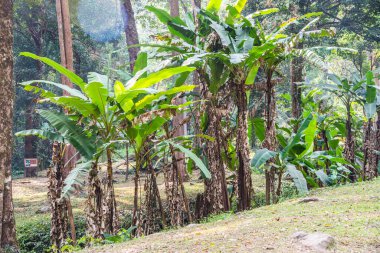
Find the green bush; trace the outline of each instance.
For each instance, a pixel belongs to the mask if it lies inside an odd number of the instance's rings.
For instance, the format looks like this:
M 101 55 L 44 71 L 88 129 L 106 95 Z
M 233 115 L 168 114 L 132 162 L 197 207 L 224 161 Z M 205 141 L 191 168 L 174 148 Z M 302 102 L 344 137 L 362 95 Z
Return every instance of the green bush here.
M 50 219 L 41 218 L 23 224 L 17 227 L 17 236 L 20 248 L 20 253 L 38 253 L 49 252 L 50 244 Z M 83 237 L 85 233 L 86 223 L 84 217 L 75 217 L 76 232 L 77 238 Z

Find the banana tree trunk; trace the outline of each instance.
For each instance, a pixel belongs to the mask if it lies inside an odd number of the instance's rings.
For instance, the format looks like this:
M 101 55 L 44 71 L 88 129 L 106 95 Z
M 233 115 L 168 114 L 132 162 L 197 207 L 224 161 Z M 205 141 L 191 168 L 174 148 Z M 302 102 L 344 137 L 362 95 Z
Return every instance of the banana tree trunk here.
M 88 195 L 86 203 L 86 210 L 87 234 L 95 238 L 101 238 L 103 233 L 102 222 L 104 218 L 102 209 L 102 205 L 104 196 L 103 191 L 101 186 L 101 182 L 98 175 L 98 160 L 95 160 L 92 165 L 91 169 L 89 173 L 88 188 Z
M 165 187 L 170 218 L 170 224 L 173 226 L 181 226 L 185 224 L 186 219 L 190 222 L 192 222 L 192 215 L 190 211 L 189 201 L 187 197 L 186 192 L 184 187 L 182 174 L 178 166 L 178 162 L 176 159 L 176 152 L 173 146 L 171 144 L 169 147 L 169 154 L 171 158 L 171 163 L 169 164 L 167 158 L 165 161 L 164 173 Z M 167 138 L 170 138 L 169 127 L 167 123 L 164 127 Z
M 103 213 L 104 217 L 102 227 L 104 227 L 104 233 L 115 234 L 119 231 L 119 219 L 118 215 L 116 202 L 113 181 L 112 155 L 111 149 L 107 148 L 106 152 L 107 158 L 107 169 L 106 182 L 105 191 L 106 197 L 104 202 Z
M 370 180 L 374 178 L 376 174 L 377 167 L 376 166 L 376 159 L 377 157 L 374 151 L 375 151 L 376 143 L 375 145 L 376 140 L 376 136 L 375 132 L 373 128 L 373 119 L 369 119 L 367 123 L 365 125 L 365 131 L 364 148 L 364 152 L 363 173 L 363 179 L 366 180 Z
M 141 204 L 139 198 L 141 198 L 140 193 L 139 195 L 140 187 L 140 171 L 142 167 L 142 157 L 141 151 L 136 151 L 135 154 L 135 160 L 136 164 L 135 166 L 134 187 L 134 202 L 133 200 L 134 205 L 132 217 L 132 225 L 136 227 L 136 229 L 134 233 L 137 237 L 142 235 L 143 234 L 142 223 L 142 219 L 141 214 L 142 216 L 141 209 Z
M 206 142 L 205 151 L 207 158 L 209 171 L 211 175 L 211 179 L 205 179 L 205 190 L 203 198 L 203 203 L 198 204 L 198 209 L 202 209 L 202 211 L 196 211 L 198 218 L 209 216 L 208 215 L 230 210 L 230 207 L 225 176 L 225 166 L 221 155 L 223 151 L 221 122 L 223 121 L 219 112 L 218 114 L 218 109 L 210 104 L 207 107 L 206 112 L 208 116 L 208 127 L 205 134 L 215 139 L 213 141 L 207 140 Z
M 274 86 L 271 81 L 271 74 L 269 74 L 267 78 L 265 93 L 265 114 L 266 130 L 266 134 L 265 138 L 263 142 L 263 148 L 266 148 L 271 151 L 276 151 L 277 146 L 276 133 L 275 123 L 276 113 L 276 104 L 275 91 Z M 271 198 L 273 203 L 277 202 L 276 201 L 275 196 L 271 193 L 275 192 L 275 168 L 271 167 L 265 171 L 266 185 L 266 203 L 268 206 L 271 202 Z M 270 160 L 269 163 L 274 161 Z
M 64 145 L 54 141 L 53 148 L 53 153 L 52 160 L 53 166 L 49 169 L 48 173 L 49 183 L 48 190 L 48 195 L 51 208 L 51 224 L 50 235 L 52 244 L 59 249 L 62 247 L 68 235 L 68 215 L 66 201 L 61 201 L 61 194 L 63 186 L 63 181 L 64 161 L 63 159 Z
M 380 111 L 378 111 L 377 114 L 376 132 L 376 142 L 375 140 L 376 145 L 376 149 L 379 153 L 380 151 Z M 375 176 L 377 177 L 379 176 L 380 160 L 380 154 L 378 153 L 377 152 L 376 159 L 376 167 Z
M 161 218 L 162 223 L 162 227 L 165 228 L 167 224 L 166 223 L 166 219 L 160 196 L 159 190 L 157 185 L 156 176 L 154 169 L 152 165 L 152 161 L 148 158 L 147 165 L 147 170 L 148 174 L 145 183 L 145 201 L 144 205 L 145 211 L 144 231 L 144 235 L 148 235 L 160 231 L 161 224 L 156 221 Z
M 355 163 L 355 142 L 354 137 L 352 131 L 352 119 L 350 102 L 346 107 L 347 118 L 346 121 L 346 139 L 344 151 L 344 155 L 346 160 L 353 164 Z M 356 177 L 355 170 L 353 166 L 349 166 L 350 173 L 349 178 L 351 182 L 355 182 L 356 181 Z
M 239 82 L 235 83 L 236 97 L 236 103 L 238 111 L 237 114 L 237 126 L 236 147 L 236 151 L 238 162 L 238 173 L 237 177 L 238 187 L 238 210 L 240 211 L 249 209 L 251 207 L 252 189 L 251 170 L 249 162 L 249 155 L 248 132 L 248 103 L 245 88 L 245 83 L 238 80 Z

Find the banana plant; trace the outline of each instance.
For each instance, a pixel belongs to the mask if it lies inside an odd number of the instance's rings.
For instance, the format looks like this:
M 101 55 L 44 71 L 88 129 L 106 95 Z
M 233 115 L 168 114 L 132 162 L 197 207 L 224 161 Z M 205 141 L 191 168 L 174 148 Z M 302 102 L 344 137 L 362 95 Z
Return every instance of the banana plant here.
M 281 194 L 281 181 L 284 174 L 291 177 L 300 195 L 308 193 L 308 186 L 317 187 L 318 185 L 314 178 L 316 178 L 324 185 L 329 185 L 333 183 L 333 177 L 329 177 L 325 172 L 323 167 L 326 160 L 330 161 L 340 171 L 347 172 L 345 165 L 349 164 L 345 159 L 331 155 L 326 151 L 314 151 L 314 143 L 317 133 L 317 125 L 318 117 L 314 114 L 309 114 L 302 122 L 297 132 L 294 135 L 291 130 L 287 131 L 290 136 L 287 138 L 279 133 L 277 137 L 280 143 L 281 151 L 273 151 L 266 149 L 257 150 L 251 162 L 252 167 L 257 170 L 275 168 L 279 181 L 277 188 L 271 188 L 272 199 L 268 201 L 277 202 Z
M 151 87 L 155 84 L 178 74 L 192 71 L 194 68 L 183 66 L 163 69 L 153 73 L 147 73 L 147 69 L 142 69 L 124 85 L 117 81 L 114 87 L 110 79 L 106 76 L 95 73 L 89 73 L 87 83 L 81 78 L 52 60 L 29 53 L 22 53 L 21 55 L 41 61 L 52 67 L 65 76 L 78 87 L 72 88 L 53 82 L 38 80 L 23 83 L 25 90 L 37 93 L 43 98 L 40 102 L 47 102 L 55 104 L 63 108 L 69 115 L 65 118 L 64 115 L 54 118 L 54 122 L 48 120 L 56 130 L 68 136 L 70 141 L 77 141 L 74 146 L 80 148 L 77 150 L 86 155 L 83 157 L 92 163 L 83 163 L 87 166 L 80 166 L 72 171 L 73 176 L 85 172 L 89 173 L 89 196 L 87 206 L 87 210 L 89 222 L 89 233 L 98 238 L 102 233 L 116 233 L 118 228 L 118 220 L 113 185 L 112 156 L 115 140 L 119 140 L 119 125 L 125 118 L 131 122 L 138 117 L 149 104 L 165 95 L 192 90 L 195 86 L 181 85 L 165 91 L 160 91 Z M 107 157 L 106 183 L 103 190 L 98 176 L 99 171 L 98 162 L 104 152 Z M 60 96 L 33 84 L 42 83 L 57 87 L 67 92 L 71 96 Z M 70 193 L 71 188 L 77 181 L 74 177 L 69 175 L 64 192 L 64 196 Z M 86 145 L 88 142 L 83 141 L 83 137 L 75 139 L 82 134 L 93 138 L 91 151 Z M 66 129 L 70 125 L 62 119 L 71 119 L 71 123 L 75 122 L 76 129 Z M 108 206 L 103 213 L 97 213 L 104 204 Z M 84 129 L 78 134 L 71 133 L 70 130 L 77 130 Z M 100 191 L 105 199 L 96 198 Z M 120 107 L 124 111 L 124 116 L 120 118 Z M 136 144 L 140 143 L 137 135 Z M 91 199 L 97 199 L 96 203 Z

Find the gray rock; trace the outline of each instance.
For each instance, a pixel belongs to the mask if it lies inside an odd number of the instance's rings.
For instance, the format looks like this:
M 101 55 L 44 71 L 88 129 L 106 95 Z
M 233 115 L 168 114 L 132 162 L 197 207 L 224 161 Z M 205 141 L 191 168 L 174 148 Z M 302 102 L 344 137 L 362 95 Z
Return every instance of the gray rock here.
M 41 207 L 38 211 L 37 209 L 36 214 L 42 214 L 50 212 L 51 208 L 50 206 L 45 206 Z
M 330 235 L 318 232 L 309 234 L 305 233 L 307 232 L 300 231 L 293 234 L 292 237 L 295 242 L 295 243 L 300 244 L 304 247 L 309 248 L 321 253 L 326 252 L 331 249 L 334 248 L 335 244 L 335 239 L 331 236 Z

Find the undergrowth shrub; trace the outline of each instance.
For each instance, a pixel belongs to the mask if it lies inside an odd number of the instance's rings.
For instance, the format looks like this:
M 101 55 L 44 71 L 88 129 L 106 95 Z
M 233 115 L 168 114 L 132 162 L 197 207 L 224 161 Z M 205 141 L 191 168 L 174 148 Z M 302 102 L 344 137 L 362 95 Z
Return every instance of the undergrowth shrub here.
M 25 223 L 21 225 L 17 226 L 17 237 L 20 249 L 20 253 L 39 253 L 50 252 L 50 228 L 51 226 L 49 218 L 42 218 L 34 220 Z M 74 219 L 76 230 L 76 234 L 77 238 L 82 238 L 85 234 L 86 222 L 83 216 L 79 216 Z

